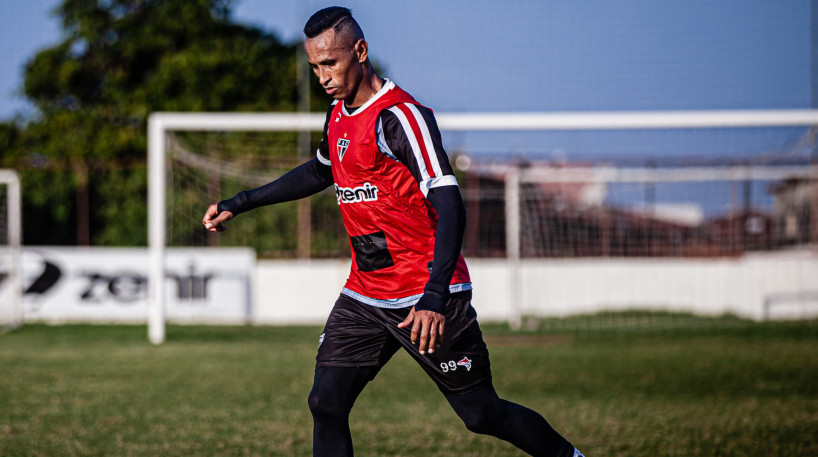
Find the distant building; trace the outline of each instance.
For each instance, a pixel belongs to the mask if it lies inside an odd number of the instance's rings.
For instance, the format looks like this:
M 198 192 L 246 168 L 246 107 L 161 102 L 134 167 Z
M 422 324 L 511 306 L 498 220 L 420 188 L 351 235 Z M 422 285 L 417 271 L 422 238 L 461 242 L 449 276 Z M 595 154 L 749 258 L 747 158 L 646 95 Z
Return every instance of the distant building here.
M 741 255 L 747 251 L 773 249 L 782 245 L 779 226 L 791 225 L 790 236 L 808 239 L 809 222 L 808 209 L 815 186 L 807 190 L 793 184 L 782 184 L 777 192 L 777 214 L 771 214 L 751 207 L 730 209 L 727 214 L 707 215 L 698 203 L 636 202 L 614 206 L 608 202 L 609 186 L 599 173 L 605 173 L 606 169 L 583 164 L 557 165 L 549 163 L 528 162 L 523 165 L 528 176 L 546 177 L 566 172 L 572 175 L 570 182 L 527 180 L 521 186 L 521 256 L 526 257 L 704 257 Z M 521 165 L 506 163 L 471 164 L 461 184 L 469 215 L 463 251 L 466 255 L 484 257 L 505 257 L 505 180 L 512 168 Z M 791 213 L 797 214 L 796 223 L 788 222 Z
M 774 205 L 773 214 L 776 230 L 781 240 L 788 244 L 818 243 L 818 181 L 812 181 L 802 178 L 790 178 L 774 185 L 771 190 L 774 197 Z

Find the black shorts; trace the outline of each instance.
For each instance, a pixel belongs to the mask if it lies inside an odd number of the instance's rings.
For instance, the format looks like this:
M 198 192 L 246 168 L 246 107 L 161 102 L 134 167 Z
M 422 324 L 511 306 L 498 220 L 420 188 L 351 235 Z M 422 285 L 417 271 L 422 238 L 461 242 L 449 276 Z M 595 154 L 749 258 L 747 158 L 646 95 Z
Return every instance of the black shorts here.
M 321 336 L 316 361 L 316 367 L 382 367 L 402 347 L 417 361 L 443 393 L 451 394 L 467 392 L 491 383 L 489 355 L 476 318 L 476 313 L 470 303 L 471 291 L 452 293 L 446 305 L 444 333 L 441 344 L 434 352 L 421 355 L 417 345 L 410 342 L 411 326 L 401 329 L 396 326 L 406 318 L 411 308 L 391 309 L 380 308 L 365 304 L 345 295 L 340 296 L 330 314 Z

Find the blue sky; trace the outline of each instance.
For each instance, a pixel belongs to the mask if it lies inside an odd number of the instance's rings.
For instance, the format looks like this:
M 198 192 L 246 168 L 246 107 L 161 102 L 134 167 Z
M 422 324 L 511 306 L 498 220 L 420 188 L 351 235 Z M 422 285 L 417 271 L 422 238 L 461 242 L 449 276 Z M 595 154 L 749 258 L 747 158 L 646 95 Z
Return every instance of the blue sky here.
M 810 0 L 532 0 L 372 1 L 355 0 L 342 3 L 352 9 L 365 31 L 373 58 L 386 68 L 386 74 L 437 111 L 535 111 L 810 108 Z M 60 0 L 0 0 L 0 57 L 5 63 L 0 70 L 0 120 L 31 110 L 19 94 L 23 65 L 37 50 L 60 42 L 59 22 L 50 13 Z M 286 41 L 300 39 L 300 30 L 306 18 L 314 11 L 334 2 L 318 1 L 238 0 L 234 7 L 234 18 L 275 32 Z

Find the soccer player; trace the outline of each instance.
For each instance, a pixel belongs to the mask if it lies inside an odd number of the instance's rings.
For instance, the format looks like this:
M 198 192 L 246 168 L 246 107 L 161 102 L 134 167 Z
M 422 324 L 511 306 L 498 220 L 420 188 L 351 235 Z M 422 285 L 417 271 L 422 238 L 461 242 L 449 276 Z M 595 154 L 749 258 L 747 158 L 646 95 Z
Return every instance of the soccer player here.
M 406 350 L 431 378 L 469 430 L 506 440 L 532 456 L 574 457 L 582 455 L 535 411 L 499 398 L 492 385 L 489 357 L 470 299 L 472 289 L 466 264 L 460 252 L 465 224 L 465 209 L 432 112 L 390 80 L 379 77 L 371 65 L 363 32 L 346 7 L 329 7 L 316 12 L 304 26 L 307 60 L 327 93 L 335 99 L 327 113 L 322 140 L 315 159 L 300 165 L 277 180 L 209 206 L 202 221 L 208 231 L 224 231 L 224 223 L 239 214 L 258 207 L 306 197 L 334 185 L 337 201 L 351 244 L 352 265 L 350 275 L 327 320 L 319 342 L 314 382 L 308 401 L 314 421 L 313 456 L 353 456 L 353 448 L 348 419 L 353 404 L 365 386 L 400 348 Z

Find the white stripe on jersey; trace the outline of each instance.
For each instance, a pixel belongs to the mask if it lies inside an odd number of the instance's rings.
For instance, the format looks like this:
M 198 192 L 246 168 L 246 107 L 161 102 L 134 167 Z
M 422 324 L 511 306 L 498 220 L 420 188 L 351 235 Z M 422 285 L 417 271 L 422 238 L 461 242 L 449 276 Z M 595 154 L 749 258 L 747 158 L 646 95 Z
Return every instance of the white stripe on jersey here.
M 427 196 L 428 192 L 433 188 L 441 187 L 446 186 L 459 186 L 454 175 L 444 175 L 427 180 L 420 183 L 420 189 L 424 196 Z
M 416 160 L 419 170 L 421 181 L 425 181 L 431 178 L 426 166 L 421 150 L 413 130 L 408 120 L 402 111 L 396 105 L 388 109 L 391 112 L 396 115 L 401 124 L 409 142 Z
M 340 293 L 346 295 L 356 300 L 368 305 L 380 308 L 389 309 L 398 309 L 410 307 L 416 305 L 423 293 L 400 298 L 392 299 L 377 299 L 368 297 L 344 287 Z M 449 285 L 449 292 L 453 294 L 473 289 L 471 283 L 458 283 Z
M 396 106 L 389 108 L 389 111 L 395 114 L 399 120 L 410 144 L 414 156 L 419 169 L 421 181 L 425 181 L 432 178 L 431 174 L 427 168 L 424 157 L 423 150 L 420 145 L 419 141 L 423 141 L 429 162 L 432 166 L 432 172 L 439 176 L 443 174 L 440 170 L 440 166 L 434 146 L 430 138 L 429 132 L 424 119 L 417 109 L 411 104 L 404 104 L 409 109 L 413 116 L 412 120 L 408 119 L 402 110 Z M 412 127 L 412 121 L 417 123 L 422 136 L 421 138 L 417 138 Z
M 327 166 L 331 166 L 331 163 L 329 159 L 325 159 L 321 154 L 321 153 L 320 149 L 317 149 L 316 152 L 317 157 L 320 163 Z M 333 107 L 338 103 L 338 100 L 333 100 L 331 104 L 332 108 Z M 325 140 L 328 136 L 328 131 L 324 131 L 323 134 Z
M 323 157 L 319 148 L 316 151 L 317 160 L 318 159 L 320 163 L 327 166 L 331 166 L 331 162 Z
M 435 176 L 440 177 L 443 175 L 438 158 L 428 127 L 425 120 L 417 108 L 414 104 L 405 104 L 413 114 L 419 126 L 428 155 L 429 162 L 431 163 Z
M 381 117 L 379 116 L 376 130 L 377 138 L 377 145 L 380 151 L 395 160 L 398 160 L 395 154 L 391 150 L 385 138 L 383 127 L 383 123 Z

